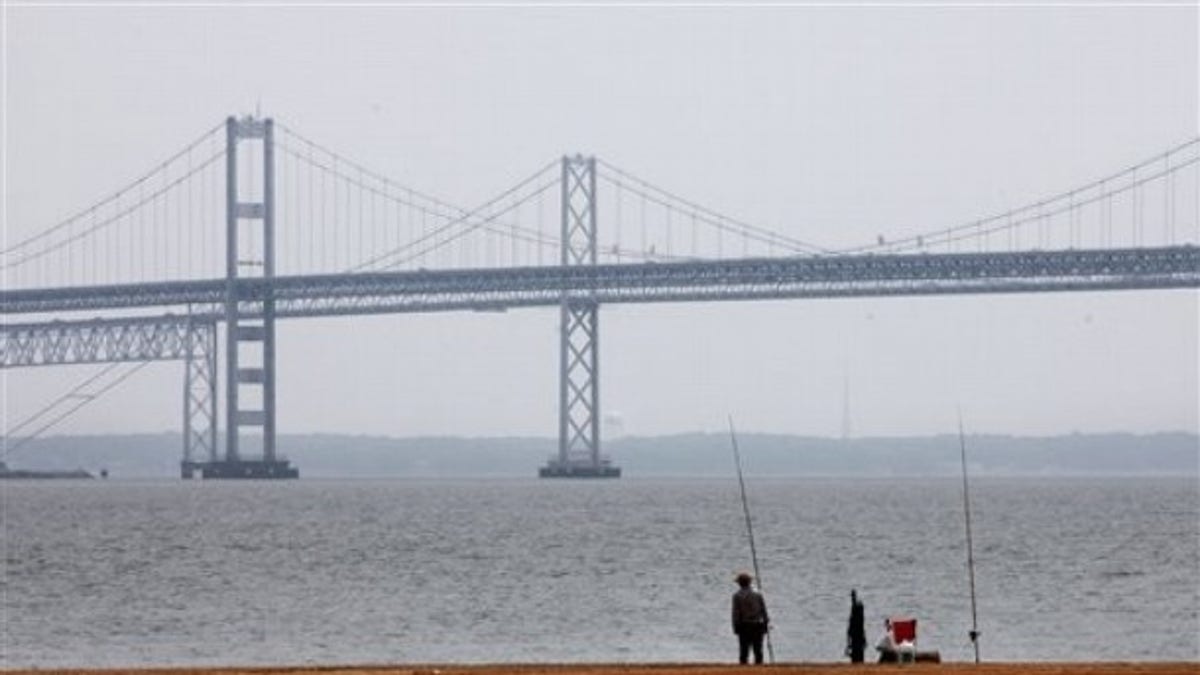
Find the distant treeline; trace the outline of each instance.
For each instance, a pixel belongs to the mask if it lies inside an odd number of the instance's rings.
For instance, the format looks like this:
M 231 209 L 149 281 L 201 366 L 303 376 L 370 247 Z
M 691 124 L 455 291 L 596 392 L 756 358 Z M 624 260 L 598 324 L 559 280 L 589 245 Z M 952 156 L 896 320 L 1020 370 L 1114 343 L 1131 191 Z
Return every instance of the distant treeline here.
M 280 452 L 298 465 L 304 477 L 530 477 L 558 447 L 555 438 L 471 438 L 449 437 L 402 438 L 325 434 L 280 436 Z M 1116 433 L 1032 437 L 980 435 L 966 437 L 971 472 L 977 475 L 1158 475 L 1200 476 L 1200 435 L 1185 433 L 1130 434 Z M 837 439 L 784 435 L 744 433 L 738 436 L 747 475 L 796 476 L 955 476 L 960 470 L 958 436 Z M 113 477 L 177 477 L 182 439 L 175 433 L 126 435 L 59 436 L 36 439 L 12 454 L 7 462 L 13 469 L 66 470 L 81 468 L 94 472 L 106 467 Z M 733 471 L 728 435 L 723 433 L 692 433 L 667 436 L 617 438 L 605 442 L 605 450 L 628 476 L 727 476 Z

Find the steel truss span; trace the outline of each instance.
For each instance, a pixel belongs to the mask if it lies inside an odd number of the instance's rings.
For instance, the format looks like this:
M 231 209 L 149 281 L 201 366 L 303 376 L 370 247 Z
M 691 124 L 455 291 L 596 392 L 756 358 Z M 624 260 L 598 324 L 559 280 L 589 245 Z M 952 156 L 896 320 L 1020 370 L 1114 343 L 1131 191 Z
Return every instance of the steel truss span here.
M 0 369 L 20 367 L 121 362 L 184 361 L 183 467 L 186 474 L 201 456 L 214 463 L 217 457 L 216 432 L 216 348 L 217 328 L 215 317 L 207 318 L 167 315 L 161 316 L 117 318 L 0 325 Z
M 275 318 L 471 310 L 496 311 L 522 307 L 561 305 L 564 295 L 602 303 L 644 303 L 768 299 L 1187 288 L 1200 288 L 1200 248 L 1193 246 L 1150 248 L 982 253 L 835 256 L 556 267 L 539 267 L 303 276 L 237 280 L 235 291 L 245 316 L 261 313 L 263 300 L 273 299 Z M 9 291 L 0 294 L 0 312 L 7 314 L 46 313 L 192 305 L 197 320 L 221 320 L 229 286 L 225 279 L 155 284 Z
M 215 340 L 216 322 L 169 315 L 156 317 L 131 317 L 77 321 L 53 321 L 42 323 L 0 325 L 0 368 L 99 363 L 187 360 L 201 350 L 206 354 L 209 349 L 200 349 Z

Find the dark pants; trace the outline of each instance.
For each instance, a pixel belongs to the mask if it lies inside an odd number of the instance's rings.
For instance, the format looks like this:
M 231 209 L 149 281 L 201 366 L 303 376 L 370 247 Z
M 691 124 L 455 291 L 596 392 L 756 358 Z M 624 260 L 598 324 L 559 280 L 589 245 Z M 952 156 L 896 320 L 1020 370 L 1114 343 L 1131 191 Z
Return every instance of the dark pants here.
M 863 663 L 864 659 L 865 644 L 851 644 L 849 648 L 849 655 L 852 663 Z
M 758 623 L 745 623 L 739 625 L 736 630 L 739 640 L 739 664 L 747 664 L 749 653 L 752 649 L 754 654 L 755 664 L 763 664 L 763 642 L 766 631 L 766 625 Z

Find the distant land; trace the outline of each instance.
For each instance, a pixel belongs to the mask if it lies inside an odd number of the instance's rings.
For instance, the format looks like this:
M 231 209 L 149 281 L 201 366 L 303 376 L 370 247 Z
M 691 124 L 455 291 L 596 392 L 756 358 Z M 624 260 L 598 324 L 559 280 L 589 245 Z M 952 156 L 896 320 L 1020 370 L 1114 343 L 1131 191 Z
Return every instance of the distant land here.
M 280 435 L 280 452 L 300 467 L 302 478 L 418 477 L 423 478 L 531 477 L 556 449 L 557 439 L 508 437 L 493 438 L 427 437 L 403 438 L 328 434 Z M 1150 434 L 1076 434 L 1042 437 L 976 435 L 967 437 L 968 461 L 973 476 L 1175 476 L 1200 478 L 1200 436 L 1192 433 L 1169 432 Z M 747 476 L 954 476 L 961 470 L 957 435 L 839 439 L 741 432 L 738 439 Z M 182 447 L 179 433 L 121 435 L 55 436 L 35 439 L 9 455 L 8 464 L 16 470 L 107 470 L 115 478 L 178 477 Z M 605 450 L 629 477 L 729 477 L 734 467 L 727 433 L 688 433 L 653 437 L 620 437 L 605 442 Z

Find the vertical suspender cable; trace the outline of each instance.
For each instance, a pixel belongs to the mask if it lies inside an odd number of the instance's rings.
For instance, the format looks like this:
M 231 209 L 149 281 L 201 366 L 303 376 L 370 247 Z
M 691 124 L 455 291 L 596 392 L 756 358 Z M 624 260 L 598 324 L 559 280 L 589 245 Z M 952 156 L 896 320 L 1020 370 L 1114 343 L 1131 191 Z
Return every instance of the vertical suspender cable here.
M 1107 188 L 1106 184 L 1104 190 L 1105 226 L 1106 246 L 1111 247 L 1114 243 L 1113 206 L 1113 195 Z
M 121 231 L 124 227 L 125 219 L 118 215 L 118 223 L 113 233 L 112 237 L 108 238 L 107 250 L 105 258 L 105 270 L 106 274 L 102 282 L 108 284 L 116 284 L 119 276 L 117 269 L 117 261 L 118 257 L 116 252 L 119 248 Z M 121 214 L 119 196 L 115 205 L 115 214 Z
M 339 253 L 339 220 L 341 216 L 340 210 L 339 191 L 339 183 L 337 171 L 337 166 L 338 160 L 335 155 L 332 162 L 332 168 L 330 172 L 330 180 L 332 183 L 332 193 L 333 197 L 332 208 L 332 217 L 330 223 L 331 230 L 332 244 L 330 251 L 333 257 L 333 269 L 341 269 L 341 265 Z
M 622 188 L 622 184 L 618 182 L 615 184 L 614 197 L 614 216 L 616 228 L 616 236 L 613 247 L 613 251 L 617 262 L 620 263 L 620 251 L 623 241 L 623 228 L 621 208 L 623 199 Z
M 310 144 L 305 170 L 308 177 L 308 195 L 309 205 L 308 233 L 309 245 L 307 274 L 318 274 L 324 272 L 322 253 L 325 249 L 324 235 L 329 228 L 325 213 L 325 180 L 323 168 L 314 163 L 313 156 L 313 149 Z
M 100 241 L 96 241 L 91 248 L 92 256 L 90 275 L 84 282 L 95 284 L 101 283 L 100 274 L 100 265 L 101 249 L 104 244 Z M 93 207 L 92 214 L 92 229 L 96 229 L 98 217 L 98 209 Z M 106 233 L 104 237 L 105 241 L 109 238 Z
M 370 229 L 369 223 L 364 217 L 364 212 L 366 197 L 366 189 L 363 180 L 363 171 L 361 166 L 358 171 L 358 212 L 359 216 L 358 245 L 358 253 L 360 261 L 365 259 L 365 245 L 366 235 L 365 231 Z
M 153 197 L 151 213 L 151 254 L 148 259 L 155 265 L 152 269 L 150 278 L 153 282 L 162 279 L 169 264 L 166 246 L 166 233 L 164 226 L 170 216 L 170 203 L 167 191 L 168 179 L 165 167 L 161 173 L 162 185 L 157 193 Z M 158 204 L 161 196 L 161 206 Z
M 67 269 L 65 278 L 58 283 L 70 287 L 72 279 L 72 272 L 74 268 L 73 253 L 74 246 L 72 233 L 74 226 L 74 221 L 69 221 L 66 233 L 66 245 L 62 247 L 64 250 L 66 261 L 66 267 L 61 269 Z
M 1140 190 L 1137 178 L 1137 166 L 1131 170 L 1131 182 L 1132 188 L 1131 192 L 1132 210 L 1132 219 L 1131 236 L 1132 244 L 1135 248 L 1140 245 L 1141 233 L 1141 207 Z
M 145 213 L 146 209 L 144 205 L 144 184 L 139 183 L 137 208 L 138 218 L 137 235 L 131 243 L 131 258 L 138 268 L 134 278 L 129 281 L 145 281 L 146 277 L 145 270 Z
M 671 215 L 672 211 L 670 205 L 664 205 L 665 221 L 665 253 L 668 258 L 673 254 L 672 219 Z
M 512 198 L 512 206 L 510 210 L 510 220 L 511 224 L 509 233 L 510 239 L 510 265 L 515 267 L 517 263 L 519 241 L 517 232 L 520 210 L 520 202 L 518 194 L 514 194 Z
M 697 216 L 694 211 L 691 215 L 691 223 L 692 227 L 691 238 L 691 255 L 694 259 L 698 257 L 698 233 Z
M 1171 170 L 1170 153 L 1164 154 L 1164 183 L 1163 188 L 1164 202 L 1164 245 L 1169 246 L 1173 245 L 1174 213 L 1174 202 L 1173 198 L 1174 188 L 1174 175 Z
M 647 253 L 646 212 L 646 196 L 643 192 L 641 195 L 640 208 L 641 232 L 641 254 L 646 257 Z
M 343 269 L 352 265 L 353 253 L 353 234 L 351 227 L 353 205 L 352 182 L 345 176 L 339 176 L 339 180 L 345 184 L 343 192 L 344 220 L 346 230 L 344 239 L 345 249 L 345 258 L 343 263 L 339 265 L 339 269 Z
M 376 177 L 375 182 L 379 187 L 372 192 L 371 203 L 371 215 L 372 225 L 370 246 L 368 246 L 368 255 L 373 255 L 380 249 L 379 241 L 382 234 L 386 246 L 387 222 L 387 200 L 391 199 L 390 186 Z M 382 203 L 382 217 L 380 216 L 381 204 L 380 197 L 381 193 L 385 199 Z
M 183 260 L 188 260 L 188 272 L 183 275 L 186 279 L 198 276 L 192 271 L 196 261 L 186 255 L 194 250 L 195 234 L 195 189 L 194 184 L 203 180 L 204 173 L 189 179 L 187 190 L 186 222 L 182 225 L 184 234 L 179 246 L 179 253 L 181 264 Z M 191 152 L 188 156 L 188 174 L 192 175 L 193 164 Z
M 544 193 L 539 191 L 537 199 L 537 224 L 539 245 L 537 247 L 537 263 L 540 267 L 544 262 L 544 255 L 545 247 L 543 244 L 545 235 L 544 230 L 544 219 L 545 215 L 544 210 Z
M 1073 248 L 1077 247 L 1076 236 L 1078 215 L 1075 203 L 1075 191 L 1071 191 L 1069 195 L 1068 218 L 1068 247 Z
M 190 207 L 191 186 L 194 179 L 191 170 L 191 153 L 189 149 L 187 156 L 187 185 L 182 189 L 178 190 L 176 206 L 176 220 L 173 241 L 175 249 L 175 278 L 186 279 L 189 275 L 182 273 L 183 265 L 184 236 L 187 231 L 185 225 L 186 219 L 185 215 Z

